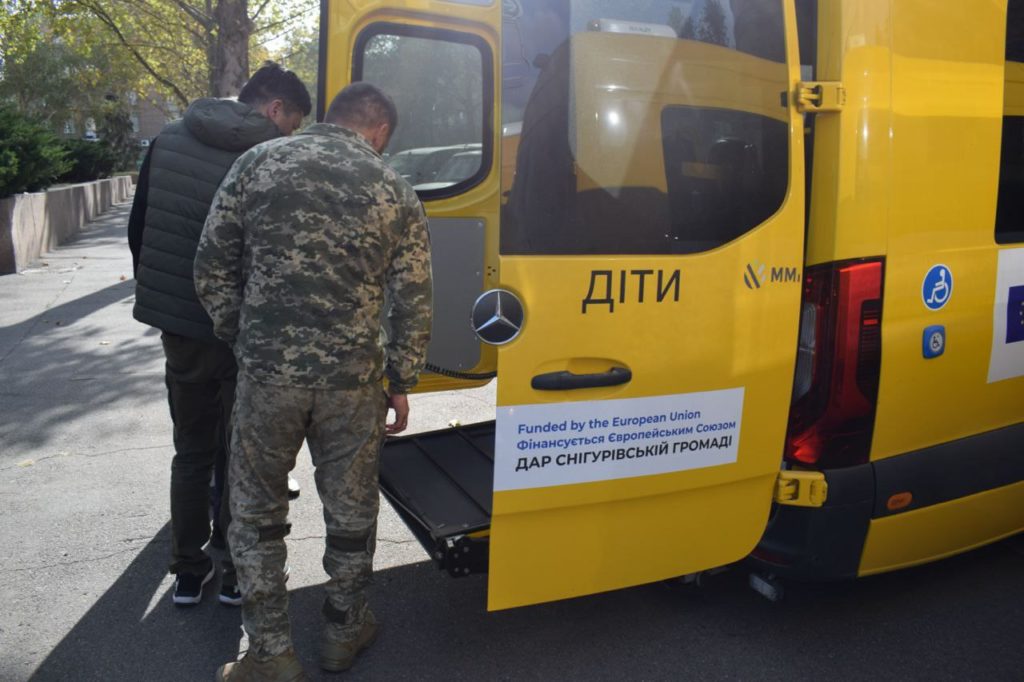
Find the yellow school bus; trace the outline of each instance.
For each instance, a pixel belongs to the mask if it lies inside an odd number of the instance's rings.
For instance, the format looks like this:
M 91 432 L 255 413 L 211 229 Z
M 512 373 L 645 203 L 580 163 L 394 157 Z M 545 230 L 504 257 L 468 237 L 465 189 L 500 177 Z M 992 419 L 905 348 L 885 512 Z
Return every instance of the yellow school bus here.
M 936 560 L 1024 530 L 1024 0 L 358 0 L 322 0 L 320 106 L 349 81 L 371 80 L 396 98 L 401 121 L 386 155 L 424 158 L 433 148 L 464 148 L 436 181 L 416 186 L 430 218 L 436 289 L 434 334 L 420 391 L 475 387 L 497 376 L 496 421 L 388 441 L 381 459 L 381 488 L 442 568 L 455 575 L 488 571 L 488 608 L 504 609 L 657 581 L 748 560 L 763 574 L 813 579 L 855 578 Z

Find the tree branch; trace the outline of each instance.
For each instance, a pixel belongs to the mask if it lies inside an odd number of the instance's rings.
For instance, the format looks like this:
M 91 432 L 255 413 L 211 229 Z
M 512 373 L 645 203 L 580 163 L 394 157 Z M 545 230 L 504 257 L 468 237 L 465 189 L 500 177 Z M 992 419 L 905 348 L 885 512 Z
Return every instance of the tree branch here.
M 280 27 L 300 19 L 318 6 L 318 0 L 314 0 L 314 2 L 307 4 L 305 8 L 298 11 L 295 14 L 253 29 L 252 35 L 255 36 Z M 280 36 L 273 36 L 272 39 Z
M 127 38 L 119 28 L 116 21 L 100 7 L 92 3 L 79 1 L 68 4 L 77 5 L 90 12 L 111 30 L 120 42 L 143 68 L 159 83 L 170 89 L 181 104 L 183 109 L 188 106 L 189 100 L 176 84 L 158 73 L 154 68 L 131 42 Z
M 172 0 L 174 4 L 178 6 L 182 11 L 202 26 L 208 31 L 212 30 L 215 26 L 215 20 L 213 16 L 205 14 L 188 3 L 183 0 Z
M 251 21 L 255 24 L 263 10 L 269 5 L 271 0 L 263 0 L 263 1 L 251 16 Z

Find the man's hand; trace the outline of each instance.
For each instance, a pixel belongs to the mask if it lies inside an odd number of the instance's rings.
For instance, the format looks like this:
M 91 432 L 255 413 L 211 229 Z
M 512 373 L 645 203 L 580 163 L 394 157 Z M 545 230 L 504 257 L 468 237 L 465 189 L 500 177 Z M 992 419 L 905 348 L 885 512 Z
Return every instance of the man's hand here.
M 386 423 L 385 428 L 386 434 L 391 435 L 404 431 L 407 427 L 409 412 L 408 396 L 404 394 L 387 395 L 388 407 L 395 411 L 395 419 L 393 423 Z

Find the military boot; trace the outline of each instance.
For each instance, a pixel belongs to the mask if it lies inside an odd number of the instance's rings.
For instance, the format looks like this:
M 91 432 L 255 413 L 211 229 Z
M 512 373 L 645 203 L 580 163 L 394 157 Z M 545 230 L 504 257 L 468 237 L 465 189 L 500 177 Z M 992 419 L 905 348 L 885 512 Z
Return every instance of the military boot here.
M 324 633 L 321 650 L 321 668 L 330 672 L 338 672 L 348 670 L 353 664 L 358 654 L 370 646 L 375 639 L 378 631 L 378 625 L 374 615 L 367 607 L 361 622 L 355 625 L 340 626 L 333 623 L 328 623 Z
M 219 668 L 215 678 L 216 682 L 306 682 L 308 679 L 294 652 L 290 650 L 282 654 L 263 661 L 259 661 L 247 653 L 240 661 L 228 663 Z

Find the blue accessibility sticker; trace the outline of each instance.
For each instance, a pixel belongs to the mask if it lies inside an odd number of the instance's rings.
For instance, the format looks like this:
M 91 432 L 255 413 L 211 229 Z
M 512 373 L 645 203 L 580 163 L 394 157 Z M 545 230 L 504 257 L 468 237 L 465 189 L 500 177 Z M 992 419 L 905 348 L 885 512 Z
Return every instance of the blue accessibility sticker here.
M 925 305 L 931 310 L 940 310 L 946 305 L 951 297 L 953 289 L 953 276 L 951 271 L 947 266 L 939 264 L 930 268 L 924 279 L 922 287 L 922 298 Z
M 946 344 L 946 338 L 945 327 L 942 325 L 935 325 L 925 328 L 923 336 L 923 355 L 925 359 L 932 359 L 941 356 L 944 352 Z

